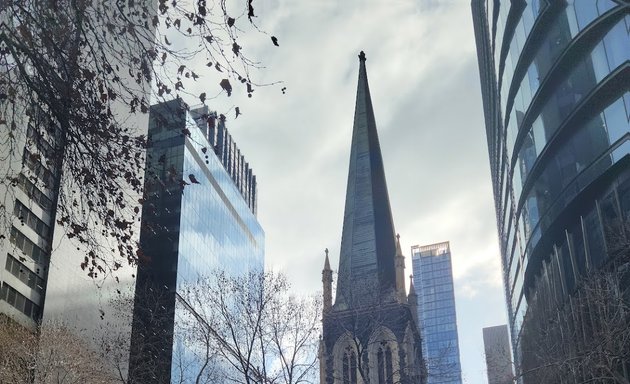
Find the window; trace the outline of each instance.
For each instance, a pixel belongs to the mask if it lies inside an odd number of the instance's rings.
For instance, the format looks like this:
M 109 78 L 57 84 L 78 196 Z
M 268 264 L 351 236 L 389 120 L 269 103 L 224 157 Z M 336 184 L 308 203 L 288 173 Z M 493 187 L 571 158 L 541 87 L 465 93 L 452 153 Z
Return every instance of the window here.
M 25 284 L 39 293 L 43 293 L 44 287 L 44 280 L 11 255 L 7 253 L 7 258 L 5 268 L 8 271 L 23 282 Z
M 40 311 L 39 306 L 34 303 L 27 298 L 5 282 L 2 286 L 2 290 L 0 292 L 0 300 L 4 300 L 17 309 L 32 319 L 37 320 L 39 316 Z
M 343 384 L 357 384 L 357 360 L 356 355 L 353 351 L 348 348 L 344 353 L 343 358 Z
M 30 179 L 23 174 L 21 172 L 18 177 L 18 186 L 33 200 L 43 209 L 46 210 L 51 208 L 52 204 L 51 200 L 39 189 L 35 185 Z
M 36 245 L 21 232 L 16 228 L 12 226 L 10 236 L 10 241 L 19 248 L 22 252 L 28 256 L 33 260 L 38 263 L 43 263 L 43 262 L 47 256 L 46 252 L 38 246 Z
M 596 206 L 584 218 L 584 224 L 587 242 L 588 255 L 590 263 L 590 267 L 597 268 L 603 263 L 605 250 L 604 247 L 604 239 Z
M 23 224 L 25 224 L 35 231 L 37 234 L 45 238 L 50 234 L 50 230 L 49 226 L 40 219 L 29 209 L 22 203 L 16 199 L 14 209 L 14 215 L 20 219 Z
M 387 345 L 380 345 L 377 354 L 378 383 L 379 384 L 393 384 L 393 374 L 392 355 L 391 348 Z
M 23 155 L 23 164 L 35 174 L 44 184 L 48 189 L 53 187 L 54 178 L 52 172 L 43 165 L 41 161 L 41 156 L 37 154 L 34 154 L 25 149 Z
M 32 124 L 28 124 L 27 136 L 30 141 L 35 144 L 39 152 L 48 159 L 52 159 L 55 154 L 55 151 L 53 147 Z

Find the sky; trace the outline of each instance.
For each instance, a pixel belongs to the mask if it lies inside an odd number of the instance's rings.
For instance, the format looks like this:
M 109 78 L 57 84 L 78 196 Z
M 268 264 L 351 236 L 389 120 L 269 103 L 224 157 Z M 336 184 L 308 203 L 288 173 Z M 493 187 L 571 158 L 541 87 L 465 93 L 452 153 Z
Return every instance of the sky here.
M 267 268 L 286 272 L 296 292 L 306 294 L 321 291 L 321 271 L 324 261 L 324 249 L 328 247 L 333 270 L 338 264 L 359 62 L 357 56 L 361 50 L 366 52 L 368 77 L 381 146 L 394 222 L 406 259 L 406 275 L 411 273 L 410 246 L 449 241 L 452 254 L 456 305 L 463 379 L 465 383 L 487 383 L 483 351 L 482 328 L 506 323 L 506 310 L 500 271 L 500 261 L 471 12 L 469 0 L 262 0 L 253 2 L 261 30 L 278 37 L 279 47 L 275 47 L 264 33 L 248 34 L 242 41 L 243 51 L 260 60 L 266 68 L 254 74 L 260 83 L 283 83 L 255 89 L 252 99 L 235 91 L 231 98 L 221 97 L 205 103 L 229 117 L 228 128 L 258 178 L 258 218 L 265 231 L 265 262 Z M 200 71 L 199 92 L 216 93 L 219 80 L 214 73 Z M 243 114 L 234 120 L 233 106 L 238 106 Z

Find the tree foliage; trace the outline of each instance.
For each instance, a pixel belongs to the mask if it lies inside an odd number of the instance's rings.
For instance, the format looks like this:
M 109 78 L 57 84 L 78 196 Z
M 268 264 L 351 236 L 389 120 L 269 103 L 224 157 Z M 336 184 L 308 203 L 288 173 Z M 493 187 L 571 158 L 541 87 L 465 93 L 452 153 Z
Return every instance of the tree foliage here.
M 215 382 L 252 383 L 278 383 L 293 384 L 314 382 L 317 357 L 317 339 L 321 309 L 321 303 L 313 299 L 301 298 L 289 294 L 289 286 L 284 276 L 274 273 L 254 272 L 242 277 L 233 277 L 221 271 L 212 276 L 206 277 L 185 289 L 177 299 L 185 313 L 176 326 L 176 334 L 182 335 L 189 349 L 196 352 L 197 374 L 203 370 L 211 370 Z
M 129 0 L 112 2 L 92 0 L 60 0 L 40 1 L 8 0 L 2 2 L 0 45 L 0 155 L 3 165 L 0 169 L 0 181 L 6 186 L 16 187 L 31 183 L 50 200 L 49 208 L 58 225 L 86 251 L 81 267 L 94 278 L 137 260 L 134 225 L 138 221 L 142 203 L 144 155 L 147 142 L 142 132 L 146 130 L 146 115 L 150 101 L 186 95 L 190 84 L 201 78 L 194 66 L 199 62 L 213 68 L 217 76 L 216 82 L 211 81 L 207 93 L 198 96 L 202 102 L 225 92 L 228 96 L 238 88 L 251 96 L 256 84 L 250 73 L 260 65 L 248 57 L 241 41 L 243 35 L 250 30 L 261 32 L 256 25 L 253 0 L 210 0 L 169 1 Z M 0 208 L 4 236 L 10 231 L 10 206 Z M 22 156 L 25 141 L 28 147 Z M 12 204 L 10 195 L 5 204 Z
M 34 330 L 30 330 L 3 316 L 0 320 L 0 382 L 4 383 L 25 384 L 35 383 L 77 384 L 81 383 L 100 384 L 108 384 L 122 382 L 101 354 L 94 351 L 79 337 L 69 329 L 62 325 L 49 323 Z

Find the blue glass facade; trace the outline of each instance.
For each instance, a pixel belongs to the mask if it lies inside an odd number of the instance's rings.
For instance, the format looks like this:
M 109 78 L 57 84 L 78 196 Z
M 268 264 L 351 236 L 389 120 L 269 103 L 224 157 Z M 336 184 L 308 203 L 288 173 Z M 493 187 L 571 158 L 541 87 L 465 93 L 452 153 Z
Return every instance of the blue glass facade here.
M 528 1 L 492 1 L 474 0 L 472 4 L 489 152 L 512 342 L 517 363 L 522 359 L 521 342 L 523 323 L 528 313 L 528 304 L 538 297 L 557 297 L 561 302 L 578 287 L 580 279 L 611 260 L 613 245 L 610 239 L 623 221 L 630 219 L 630 65 L 630 18 L 628 5 L 614 0 Z
M 418 315 L 421 330 L 423 354 L 428 368 L 428 384 L 462 384 L 459 354 L 459 349 L 451 258 L 449 242 L 423 246 L 412 246 L 412 266 L 416 293 L 418 297 Z
M 184 340 L 189 336 L 179 332 L 178 322 L 189 319 L 194 311 L 203 312 L 201 308 L 193 308 L 178 294 L 185 288 L 195 284 L 200 278 L 210 276 L 219 269 L 235 276 L 264 268 L 264 234 L 250 206 L 235 183 L 233 177 L 213 152 L 204 128 L 205 119 L 199 119 L 199 111 L 189 112 L 175 100 L 152 107 L 149 130 L 150 148 L 148 152 L 146 183 L 146 199 L 143 210 L 143 225 L 141 236 L 142 253 L 139 266 L 134 323 L 134 335 L 146 334 L 150 327 L 157 328 L 166 352 L 159 352 L 161 371 L 155 377 L 137 376 L 142 380 L 149 379 L 153 382 L 193 382 L 198 370 L 196 366 L 200 360 L 195 358 L 196 351 Z M 144 307 L 153 301 L 164 307 L 159 324 L 149 322 Z M 132 339 L 132 355 L 141 361 L 150 351 L 142 350 L 142 343 Z M 135 372 L 132 365 L 129 372 Z

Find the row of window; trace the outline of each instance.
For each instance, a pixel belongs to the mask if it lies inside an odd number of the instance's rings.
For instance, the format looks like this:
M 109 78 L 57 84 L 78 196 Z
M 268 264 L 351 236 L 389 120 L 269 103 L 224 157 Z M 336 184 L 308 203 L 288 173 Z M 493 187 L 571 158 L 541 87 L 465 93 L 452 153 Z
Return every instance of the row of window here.
M 14 215 L 19 218 L 22 223 L 25 224 L 35 231 L 36 233 L 42 237 L 47 238 L 50 233 L 50 227 L 45 223 L 38 217 L 29 209 L 22 203 L 16 199 L 14 209 Z
M 9 254 L 7 254 L 5 269 L 22 281 L 25 284 L 39 293 L 43 293 L 44 289 L 44 280 L 39 277 L 36 273 L 32 271 L 19 261 Z
M 428 319 L 437 317 L 438 318 L 446 317 L 446 316 L 450 315 L 455 316 L 455 308 L 453 307 L 448 307 L 444 308 L 439 308 L 429 311 L 424 311 L 422 317 L 423 315 L 423 321 L 424 323 L 424 319 Z
M 453 291 L 453 287 L 452 283 L 450 279 L 448 279 L 445 284 L 428 286 L 426 286 L 428 285 L 423 283 L 420 290 L 421 292 L 421 296 L 428 295 L 436 293 L 447 292 Z
M 452 323 L 436 324 L 438 325 L 428 326 L 424 326 L 423 328 L 424 332 L 428 334 L 432 333 L 448 331 L 455 331 L 456 329 L 456 325 L 453 321 Z
M 523 119 L 528 108 L 542 81 L 574 37 L 595 19 L 616 5 L 609 0 L 597 3 L 592 0 L 578 0 L 573 4 L 569 4 L 553 23 L 551 28 L 542 36 L 543 41 L 539 48 L 518 88 L 511 110 L 505 110 L 509 82 L 504 82 L 501 96 L 503 101 L 504 115 L 509 118 L 506 122 L 506 147 L 508 159 L 512 159 L 512 151 Z M 562 109 L 566 114 L 572 110 L 566 106 L 561 106 L 572 100 L 574 106 L 582 95 L 586 94 L 581 84 L 594 83 L 588 79 L 594 78 L 599 81 L 625 60 L 624 47 L 624 21 L 622 21 L 611 31 L 595 49 L 592 54 L 593 60 L 584 60 L 593 66 L 594 74 L 589 73 L 573 76 L 573 80 L 559 87 L 543 111 L 534 122 L 529 132 L 531 147 L 536 149 L 536 153 L 527 146 L 528 138 L 518 153 L 518 159 L 532 164 L 557 127 L 552 120 L 559 118 L 555 115 Z M 522 168 L 520 173 L 517 168 L 513 173 L 512 183 L 517 200 L 520 196 L 522 185 L 525 181 L 530 167 Z M 507 65 L 506 76 L 510 75 L 513 66 Z M 502 196 L 502 201 L 506 201 L 507 197 L 505 192 Z M 505 210 L 506 216 L 510 210 Z M 503 220 L 504 227 L 507 220 Z M 513 59 L 515 65 L 517 59 Z M 544 132 L 546 126 L 548 132 Z M 534 135 L 536 140 L 534 145 Z
M 541 289 L 541 283 L 554 288 L 547 288 L 555 297 L 557 302 L 561 302 L 578 286 L 580 277 L 589 273 L 589 269 L 596 269 L 606 262 L 607 258 L 616 252 L 624 223 L 630 220 L 630 180 L 626 180 L 603 198 L 596 201 L 592 209 L 569 224 L 564 235 L 556 239 L 556 243 L 536 280 L 533 287 L 529 287 L 529 298 Z M 526 300 L 518 300 L 522 294 L 518 288 L 512 292 L 512 310 L 514 314 L 513 334 L 518 335 L 523 318 L 527 309 Z
M 437 301 L 452 301 L 454 300 L 452 291 L 448 291 L 446 292 L 442 292 L 430 294 L 426 293 L 423 293 L 421 299 L 423 303 L 427 303 Z
M 10 241 L 19 248 L 22 252 L 28 256 L 37 263 L 43 264 L 47 257 L 47 253 L 37 245 L 35 244 L 16 228 L 12 226 L 10 234 Z
M 433 272 L 446 270 L 449 271 L 451 270 L 451 266 L 450 259 L 443 260 L 441 261 L 427 262 L 427 259 L 431 259 L 432 258 L 429 258 L 422 260 L 422 262 L 420 270 L 423 272 L 427 271 L 428 272 L 434 271 Z
M 4 300 L 27 316 L 35 320 L 38 320 L 40 315 L 40 310 L 39 306 L 27 298 L 5 282 L 4 282 L 0 291 L 0 300 Z
M 27 136 L 33 144 L 37 147 L 38 151 L 48 159 L 52 159 L 55 155 L 55 151 L 51 144 L 47 140 L 42 137 L 41 133 L 37 131 L 35 127 L 29 123 L 27 131 Z
M 525 43 L 540 12 L 543 8 L 540 7 L 540 0 L 535 1 L 528 1 L 521 14 L 521 18 L 516 26 L 505 60 L 501 91 L 504 97 L 502 105 L 505 109 L 505 100 L 509 86 L 512 81 L 513 71 L 524 47 Z M 500 46 L 496 52 L 498 54 L 502 51 Z M 503 4 L 507 9 L 508 3 Z M 499 62 L 499 56 L 496 61 Z
M 457 331 L 453 330 L 449 331 L 445 331 L 434 333 L 430 333 L 425 331 L 425 339 L 424 339 L 428 347 L 429 344 L 443 341 L 448 341 L 452 343 L 452 345 L 457 345 L 458 335 Z
M 554 21 L 551 27 L 542 38 L 543 40 L 518 88 L 511 111 L 506 110 L 506 100 L 508 96 L 508 89 L 512 80 L 511 75 L 520 55 L 520 51 L 511 57 L 513 65 L 506 65 L 506 73 L 502 87 L 502 96 L 504 116 L 510 116 L 510 125 L 515 122 L 514 109 L 526 111 L 541 82 L 547 75 L 555 63 L 557 59 L 573 39 L 588 25 L 615 5 L 612 1 L 606 0 L 606 4 L 595 5 L 595 0 L 578 0 L 573 4 L 569 4 L 565 9 Z M 508 135 L 515 135 L 514 129 L 508 130 Z M 508 145 L 508 154 L 511 158 L 511 145 Z M 518 27 L 516 35 L 518 37 Z
M 423 318 L 422 321 L 422 325 L 425 327 L 429 327 L 434 326 L 440 324 L 455 324 L 456 320 L 454 313 L 453 315 L 449 315 L 429 318 L 427 319 Z
M 620 133 L 613 130 L 623 130 L 623 125 L 628 132 L 626 113 L 623 98 L 620 98 L 609 106 L 601 113 L 582 125 L 574 128 L 574 133 L 557 151 L 554 157 L 550 159 L 532 187 L 531 192 L 524 204 L 518 224 L 518 235 L 513 227 L 509 231 L 508 251 L 513 249 L 516 254 L 521 255 L 522 251 L 517 243 L 524 244 L 531 236 L 532 240 L 528 248 L 533 248 L 540 234 L 540 228 L 535 226 L 542 220 L 543 225 L 553 219 L 571 200 L 578 190 L 586 185 L 610 166 L 611 162 L 610 156 L 606 156 L 593 166 L 584 169 L 609 148 L 609 144 L 620 138 Z M 518 196 L 521 184 L 519 177 L 520 173 L 518 169 L 514 171 L 514 193 Z M 531 148 L 533 140 L 531 134 L 525 137 L 523 149 Z M 517 257 L 512 262 L 510 278 L 514 282 Z M 530 160 L 533 164 L 535 157 L 532 153 Z M 556 200 L 558 196 L 565 196 L 563 200 Z M 547 218 L 541 217 L 541 213 L 547 213 Z M 521 170 L 525 165 L 521 163 Z
M 454 307 L 455 304 L 453 299 L 449 300 L 443 300 L 428 302 L 423 302 L 422 305 L 422 309 L 425 311 L 433 310 L 438 308 L 449 307 Z
M 27 177 L 24 174 L 20 173 L 18 177 L 18 185 L 27 195 L 31 199 L 41 207 L 42 209 L 47 210 L 52 207 L 52 201 Z
M 451 271 L 448 267 L 443 269 L 435 270 L 431 271 L 431 270 L 422 269 L 421 272 L 420 276 L 422 279 L 426 279 L 442 277 L 446 276 L 451 277 L 452 275 Z
M 50 170 L 49 170 L 42 164 L 40 155 L 31 153 L 31 152 L 25 149 L 23 155 L 23 164 L 35 174 L 39 180 L 41 180 L 46 187 L 51 188 L 53 187 L 54 180 L 54 176 Z

